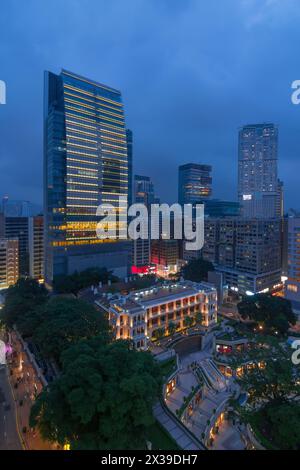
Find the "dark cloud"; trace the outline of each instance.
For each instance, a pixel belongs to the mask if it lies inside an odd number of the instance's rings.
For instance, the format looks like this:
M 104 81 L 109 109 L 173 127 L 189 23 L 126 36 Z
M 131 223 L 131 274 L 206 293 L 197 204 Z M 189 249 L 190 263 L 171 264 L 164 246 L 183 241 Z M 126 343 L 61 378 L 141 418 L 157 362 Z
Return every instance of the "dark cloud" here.
M 299 79 L 298 56 L 300 6 L 298 0 L 211 0 L 207 2 L 196 0 L 68 0 L 28 0 L 24 2 L 13 0 L 0 6 L 0 78 L 7 81 L 8 101 L 6 106 L 0 106 L 0 193 L 8 193 L 11 197 L 31 199 L 37 203 L 42 197 L 42 138 L 43 70 L 48 69 L 57 72 L 63 67 L 116 87 L 122 90 L 128 126 L 134 131 L 134 165 L 137 172 L 151 175 L 162 198 L 172 202 L 177 197 L 177 168 L 179 164 L 191 161 L 213 164 L 214 192 L 215 197 L 234 198 L 236 194 L 237 158 L 237 131 L 239 126 L 250 122 L 273 121 L 280 127 L 280 175 L 285 182 L 287 206 L 298 206 L 298 183 L 300 167 L 300 108 L 292 105 L 290 99 L 290 87 L 292 80 Z

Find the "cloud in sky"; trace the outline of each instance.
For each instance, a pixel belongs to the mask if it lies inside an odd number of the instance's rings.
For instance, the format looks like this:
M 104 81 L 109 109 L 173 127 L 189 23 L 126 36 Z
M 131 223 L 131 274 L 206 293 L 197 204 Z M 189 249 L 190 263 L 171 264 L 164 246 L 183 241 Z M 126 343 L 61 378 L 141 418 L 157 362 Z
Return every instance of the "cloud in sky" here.
M 299 197 L 297 176 L 300 170 L 299 152 L 300 108 L 292 105 L 290 99 L 290 86 L 292 81 L 300 78 L 297 57 L 300 32 L 299 28 L 300 6 L 298 0 L 231 0 L 203 2 L 196 0 L 79 0 L 29 0 L 22 2 L 12 0 L 1 7 L 0 26 L 0 78 L 7 82 L 7 105 L 0 107 L 0 185 L 2 193 L 7 193 L 13 198 L 26 198 L 38 202 L 42 197 L 43 70 L 47 69 L 57 72 L 63 67 L 120 89 L 123 94 L 127 125 L 134 131 L 134 165 L 136 172 L 152 175 L 158 195 L 170 202 L 177 199 L 177 165 L 191 161 L 213 164 L 214 197 L 235 198 L 237 182 L 237 130 L 241 125 L 252 122 L 274 121 L 280 127 L 280 175 L 286 186 L 287 206 L 297 205 Z

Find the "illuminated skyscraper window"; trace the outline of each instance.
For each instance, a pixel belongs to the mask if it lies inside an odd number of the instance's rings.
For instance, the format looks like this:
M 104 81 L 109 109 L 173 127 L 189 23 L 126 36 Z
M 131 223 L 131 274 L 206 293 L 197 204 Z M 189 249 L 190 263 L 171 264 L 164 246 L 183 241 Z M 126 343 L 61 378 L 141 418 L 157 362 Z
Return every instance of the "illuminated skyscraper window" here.
M 50 72 L 45 73 L 44 167 L 45 235 L 45 271 L 47 281 L 51 282 L 53 276 L 108 263 L 108 258 L 103 255 L 112 251 L 116 254 L 110 258 L 110 268 L 120 268 L 122 263 L 122 255 L 117 262 L 117 252 L 125 247 L 126 241 L 122 244 L 119 240 L 101 240 L 97 238 L 96 229 L 99 218 L 95 215 L 98 205 L 112 204 L 117 207 L 120 196 L 128 196 L 128 164 L 126 131 L 123 106 L 120 92 L 114 89 L 62 69 L 58 76 Z M 117 222 L 116 226 L 118 238 L 126 238 L 127 227 L 125 222 Z

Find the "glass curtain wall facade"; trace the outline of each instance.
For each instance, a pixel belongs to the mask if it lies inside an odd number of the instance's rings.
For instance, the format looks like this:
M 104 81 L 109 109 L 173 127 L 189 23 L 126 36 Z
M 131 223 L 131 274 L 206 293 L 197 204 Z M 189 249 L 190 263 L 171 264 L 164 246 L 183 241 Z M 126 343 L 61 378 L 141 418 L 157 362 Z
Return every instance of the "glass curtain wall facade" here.
M 200 203 L 210 198 L 212 194 L 212 179 L 211 175 L 212 169 L 211 165 L 206 165 L 190 163 L 191 164 L 186 164 L 179 167 L 178 190 L 178 198 L 179 204 L 193 204 Z
M 125 221 L 118 220 L 116 224 L 117 235 L 116 240 L 100 240 L 96 233 L 96 226 L 100 219 L 95 215 L 99 204 L 105 205 L 110 204 L 118 207 L 119 196 L 128 196 L 128 165 L 126 131 L 122 99 L 119 91 L 64 70 L 58 76 L 50 72 L 45 72 L 44 171 L 45 251 L 45 280 L 50 283 L 55 275 L 65 274 L 104 262 L 104 259 L 92 257 L 96 253 L 120 250 L 121 237 L 126 245 L 127 226 Z M 119 246 L 111 248 L 114 243 Z M 105 266 L 110 269 L 115 266 Z

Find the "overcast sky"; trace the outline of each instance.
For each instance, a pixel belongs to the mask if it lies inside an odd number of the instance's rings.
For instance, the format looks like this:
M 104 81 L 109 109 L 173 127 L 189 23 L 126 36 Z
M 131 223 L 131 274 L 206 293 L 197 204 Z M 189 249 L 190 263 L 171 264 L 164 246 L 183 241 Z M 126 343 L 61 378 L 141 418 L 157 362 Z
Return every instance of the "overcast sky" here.
M 10 0 L 0 5 L 0 79 L 7 82 L 7 104 L 0 107 L 0 195 L 7 194 L 13 199 L 27 199 L 37 203 L 42 202 L 42 183 L 43 73 L 45 69 L 58 73 L 62 67 L 122 90 L 127 125 L 134 133 L 134 169 L 136 173 L 148 175 L 153 178 L 157 195 L 170 202 L 177 200 L 177 165 L 189 162 L 205 163 L 213 165 L 213 195 L 218 198 L 235 199 L 237 183 L 237 130 L 243 124 L 269 121 L 279 125 L 279 174 L 285 183 L 286 207 L 300 207 L 299 199 L 300 173 L 300 106 L 291 105 L 291 82 L 300 78 L 300 0 L 42 0 Z

